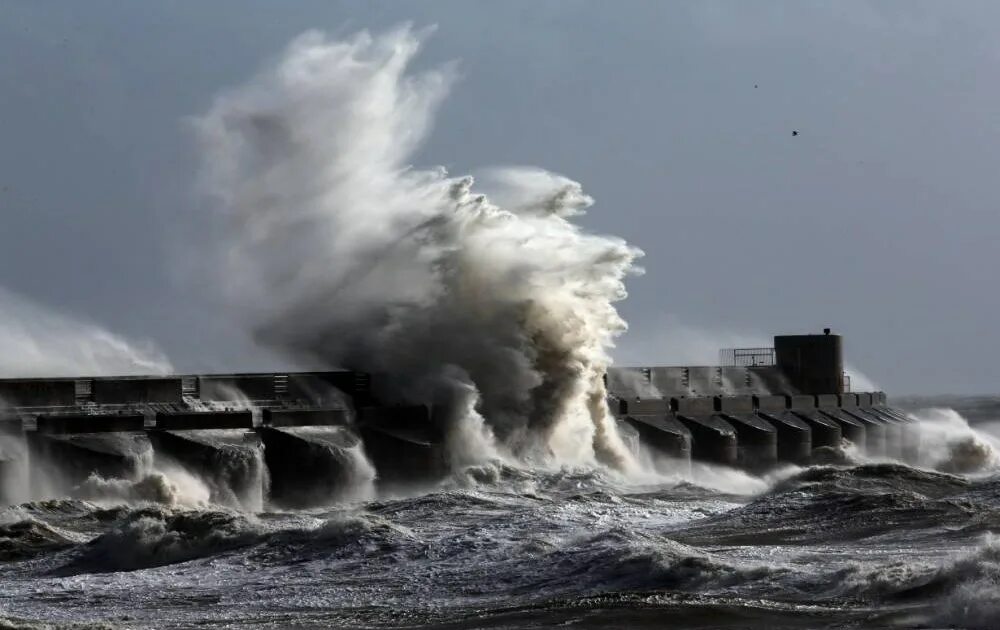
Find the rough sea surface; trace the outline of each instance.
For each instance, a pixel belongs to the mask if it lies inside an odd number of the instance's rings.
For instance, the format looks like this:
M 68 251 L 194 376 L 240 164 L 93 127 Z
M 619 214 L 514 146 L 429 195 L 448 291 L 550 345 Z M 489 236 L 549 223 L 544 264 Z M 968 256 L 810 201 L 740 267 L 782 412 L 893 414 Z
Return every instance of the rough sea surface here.
M 308 511 L 263 511 L 255 514 L 212 506 L 190 507 L 168 501 L 53 499 L 0 509 L 0 627 L 275 627 L 533 628 L 553 625 L 594 628 L 1000 628 L 1000 475 L 989 465 L 971 474 L 953 474 L 895 463 L 858 460 L 849 465 L 782 468 L 765 479 L 734 471 L 696 469 L 689 480 L 666 477 L 644 483 L 593 470 L 531 470 L 498 463 L 462 471 L 438 487 Z M 982 421 L 1000 417 L 979 407 Z

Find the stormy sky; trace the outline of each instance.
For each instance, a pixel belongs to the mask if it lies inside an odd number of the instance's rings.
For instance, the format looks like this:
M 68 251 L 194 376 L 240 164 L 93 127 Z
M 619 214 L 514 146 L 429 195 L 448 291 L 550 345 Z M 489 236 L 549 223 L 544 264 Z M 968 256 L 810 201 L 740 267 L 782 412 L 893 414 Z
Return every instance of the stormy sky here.
M 581 221 L 590 229 L 620 236 L 644 250 L 646 275 L 629 279 L 630 296 L 620 307 L 631 328 L 616 353 L 626 363 L 713 363 L 718 346 L 766 343 L 774 333 L 817 332 L 826 325 L 845 335 L 847 361 L 891 393 L 996 391 L 1000 337 L 996 332 L 999 214 L 996 207 L 999 93 L 994 76 L 1000 57 L 1000 5 L 990 2 L 743 2 L 332 2 L 157 2 L 0 0 L 0 286 L 57 312 L 157 344 L 181 371 L 275 369 L 282 361 L 258 348 L 226 317 L 195 251 L 213 246 L 205 198 L 196 192 L 197 148 L 189 121 L 206 110 L 220 89 L 242 83 L 307 28 L 346 35 L 361 29 L 381 30 L 404 22 L 437 27 L 416 65 L 429 67 L 457 59 L 460 76 L 419 156 L 419 167 L 442 165 L 456 175 L 495 165 L 534 165 L 572 177 L 598 202 Z

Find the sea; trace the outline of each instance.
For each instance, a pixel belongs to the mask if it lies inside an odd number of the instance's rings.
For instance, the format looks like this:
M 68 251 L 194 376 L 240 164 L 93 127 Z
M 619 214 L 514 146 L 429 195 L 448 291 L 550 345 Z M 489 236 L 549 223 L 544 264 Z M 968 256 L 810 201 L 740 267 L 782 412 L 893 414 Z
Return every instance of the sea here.
M 308 510 L 242 509 L 184 499 L 182 484 L 146 479 L 147 493 L 80 492 L 0 509 L 0 628 L 541 628 L 1000 628 L 1000 483 L 994 423 L 1000 421 L 1000 396 L 903 399 L 891 401 L 928 427 L 921 438 L 939 456 L 911 465 L 848 453 L 837 465 L 787 466 L 761 476 L 707 466 L 635 479 L 600 468 L 557 468 L 496 462 L 462 469 L 435 486 L 357 497 Z

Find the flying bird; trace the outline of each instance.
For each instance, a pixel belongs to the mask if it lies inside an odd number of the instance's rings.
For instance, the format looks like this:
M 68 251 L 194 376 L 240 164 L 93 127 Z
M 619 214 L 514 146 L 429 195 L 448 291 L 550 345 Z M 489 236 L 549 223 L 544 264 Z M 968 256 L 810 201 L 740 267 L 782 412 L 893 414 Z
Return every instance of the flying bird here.
M 792 133 L 792 137 L 800 135 L 798 134 L 800 133 L 796 130 L 793 130 Z

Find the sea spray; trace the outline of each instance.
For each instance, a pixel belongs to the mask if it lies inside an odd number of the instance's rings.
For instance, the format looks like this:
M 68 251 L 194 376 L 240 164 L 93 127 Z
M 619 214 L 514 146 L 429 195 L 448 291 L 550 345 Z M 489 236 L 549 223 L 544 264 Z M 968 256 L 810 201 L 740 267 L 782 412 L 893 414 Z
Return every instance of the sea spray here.
M 906 430 L 913 431 L 919 439 L 919 465 L 953 473 L 972 473 L 994 471 L 1000 466 L 1000 440 L 971 426 L 957 411 L 945 408 L 927 408 L 909 414 L 916 424 L 907 426 Z
M 0 426 L 0 506 L 14 504 L 26 501 L 30 498 L 29 477 L 29 464 L 27 446 L 23 437 L 14 432 L 5 431 Z
M 571 220 L 593 202 L 575 181 L 537 169 L 509 168 L 486 173 L 493 198 L 480 193 L 471 177 L 451 177 L 442 169 L 420 170 L 410 164 L 455 76 L 452 65 L 417 73 L 408 70 L 425 34 L 402 28 L 377 36 L 362 33 L 338 42 L 312 31 L 296 39 L 281 57 L 245 86 L 221 94 L 197 125 L 203 153 L 205 184 L 218 201 L 224 234 L 220 282 L 257 340 L 308 366 L 353 368 L 389 377 L 380 381 L 383 398 L 425 403 L 469 401 L 454 391 L 474 387 L 476 406 L 445 410 L 444 415 L 474 427 L 453 430 L 452 445 L 474 442 L 481 455 L 492 457 L 494 440 L 519 458 L 573 464 L 601 462 L 625 469 L 635 466 L 608 413 L 603 378 L 613 340 L 626 328 L 613 305 L 625 296 L 623 280 L 640 252 L 619 239 L 586 233 Z M 490 437 L 477 427 L 485 421 Z
M 98 326 L 61 314 L 0 287 L 0 377 L 59 376 L 147 374 L 166 374 L 172 370 L 170 361 L 152 342 L 130 340 Z
M 166 472 L 177 470 L 200 481 L 207 491 L 206 501 L 218 505 L 255 512 L 264 508 L 269 486 L 269 474 L 264 460 L 263 446 L 256 434 L 243 429 L 201 429 L 199 430 L 157 431 L 149 433 L 156 451 L 155 470 Z

